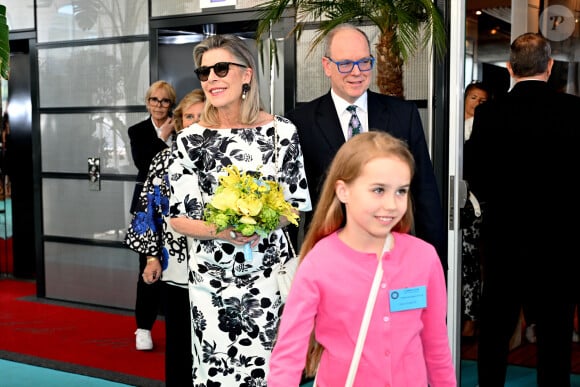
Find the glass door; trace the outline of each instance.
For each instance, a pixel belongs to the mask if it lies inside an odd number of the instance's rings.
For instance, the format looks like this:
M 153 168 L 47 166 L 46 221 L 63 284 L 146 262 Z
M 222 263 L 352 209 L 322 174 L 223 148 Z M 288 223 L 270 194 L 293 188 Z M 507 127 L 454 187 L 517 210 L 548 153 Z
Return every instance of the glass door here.
M 6 156 L 8 149 L 8 143 L 10 139 L 10 130 L 9 115 L 7 110 L 8 104 L 8 93 L 9 89 L 7 80 L 1 80 L 1 92 L 2 100 L 0 120 L 0 203 L 0 276 L 13 274 L 12 234 L 11 188 L 10 179 L 8 171 L 13 166 L 9 165 L 10 161 Z
M 488 99 L 499 97 L 508 92 L 512 83 L 505 64 L 509 59 L 510 43 L 518 36 L 526 32 L 540 33 L 550 41 L 555 62 L 548 83 L 558 90 L 576 95 L 580 94 L 579 75 L 580 45 L 578 21 L 580 14 L 580 0 L 466 0 L 453 5 L 450 14 L 450 110 L 449 166 L 450 208 L 449 257 L 450 266 L 449 279 L 449 321 L 453 322 L 448 329 L 458 373 L 459 386 L 473 386 L 477 384 L 476 362 L 477 358 L 477 304 L 472 306 L 475 310 L 475 330 L 465 329 L 467 289 L 470 285 L 469 280 L 461 274 L 474 270 L 473 261 L 468 261 L 466 249 L 462 249 L 463 230 L 459 226 L 459 209 L 465 205 L 467 199 L 462 181 L 463 171 L 462 167 L 463 157 L 462 146 L 465 134 L 464 123 L 465 112 L 464 93 L 467 87 L 474 82 L 484 84 Z M 535 348 L 531 317 L 524 310 L 511 338 L 509 364 L 530 367 L 530 381 L 535 385 Z M 573 365 L 578 357 L 578 343 L 573 343 Z M 509 371 L 506 383 L 510 382 L 511 375 Z M 577 333 L 570 341 L 578 338 Z M 572 367 L 572 372 L 579 372 Z M 473 300 L 477 303 L 477 295 Z

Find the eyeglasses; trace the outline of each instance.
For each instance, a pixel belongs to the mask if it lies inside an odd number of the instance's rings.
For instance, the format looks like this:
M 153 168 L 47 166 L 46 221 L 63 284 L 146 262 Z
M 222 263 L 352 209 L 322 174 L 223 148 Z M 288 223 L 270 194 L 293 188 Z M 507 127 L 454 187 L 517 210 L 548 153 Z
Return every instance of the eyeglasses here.
M 167 107 L 171 106 L 172 102 L 170 99 L 165 98 L 161 99 L 161 100 L 155 97 L 150 97 L 148 100 L 149 104 L 151 105 L 158 106 Z
M 247 66 L 241 64 L 230 62 L 219 62 L 211 66 L 202 66 L 194 70 L 199 80 L 203 82 L 207 81 L 211 70 L 213 68 L 216 75 L 221 78 L 222 78 L 228 75 L 230 65 L 234 65 L 240 67 L 246 68 Z
M 340 73 L 350 73 L 353 69 L 356 64 L 360 72 L 364 72 L 372 70 L 373 66 L 374 66 L 375 58 L 372 56 L 355 61 L 348 60 L 342 61 L 335 61 L 326 55 L 325 58 L 337 65 L 337 68 Z

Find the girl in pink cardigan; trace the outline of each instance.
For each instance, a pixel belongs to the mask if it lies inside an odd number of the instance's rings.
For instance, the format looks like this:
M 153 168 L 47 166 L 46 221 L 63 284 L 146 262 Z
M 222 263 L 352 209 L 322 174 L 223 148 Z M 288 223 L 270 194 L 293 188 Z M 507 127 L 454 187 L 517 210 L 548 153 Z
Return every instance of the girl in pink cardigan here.
M 435 249 L 429 244 L 409 234 L 412 224 L 411 200 L 409 191 L 414 169 L 414 160 L 405 143 L 384 132 L 372 131 L 355 136 L 340 148 L 329 170 L 320 199 L 300 252 L 302 258 L 283 312 L 277 341 L 271 358 L 268 387 L 299 386 L 304 367 L 308 376 L 317 375 L 317 387 L 331 387 L 344 386 L 377 264 L 377 259 L 381 259 L 384 271 L 353 386 L 404 386 L 456 387 L 456 378 L 448 341 L 446 323 L 447 296 L 443 270 Z M 388 235 L 392 243 L 383 255 L 383 248 Z

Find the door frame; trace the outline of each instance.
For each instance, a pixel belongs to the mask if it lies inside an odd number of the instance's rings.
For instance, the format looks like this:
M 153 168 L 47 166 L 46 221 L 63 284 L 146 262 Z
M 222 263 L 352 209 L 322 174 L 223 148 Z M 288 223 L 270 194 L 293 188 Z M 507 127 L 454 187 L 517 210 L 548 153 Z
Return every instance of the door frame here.
M 448 329 L 448 335 L 458 382 L 460 385 L 461 355 L 461 301 L 462 297 L 461 286 L 461 232 L 459 225 L 460 184 L 463 174 L 463 151 L 462 153 L 464 119 L 463 114 L 464 106 L 465 36 L 465 24 L 466 0 L 460 0 L 450 7 L 449 18 L 449 53 L 449 77 L 448 81 L 449 95 L 448 170 L 448 203 L 447 207 L 448 231 L 447 239 L 448 253 L 448 309 L 447 313 Z

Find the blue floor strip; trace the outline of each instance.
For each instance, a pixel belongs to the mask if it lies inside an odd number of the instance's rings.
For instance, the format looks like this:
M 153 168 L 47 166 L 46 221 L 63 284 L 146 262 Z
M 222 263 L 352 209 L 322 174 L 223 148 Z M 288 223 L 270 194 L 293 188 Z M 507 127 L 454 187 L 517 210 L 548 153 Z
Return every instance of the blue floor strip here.
M 4 387 L 28 387 L 32 386 L 55 387 L 81 386 L 86 387 L 123 387 L 128 385 L 97 378 L 60 371 L 6 360 L 0 359 L 0 384 Z
M 78 386 L 89 387 L 124 387 L 129 385 L 92 377 L 71 373 L 0 359 L 0 378 L 2 387 L 28 387 L 32 386 L 55 387 L 74 387 Z M 509 366 L 507 376 L 505 387 L 531 387 L 536 386 L 536 370 L 532 368 L 513 366 Z M 461 363 L 461 387 L 477 387 L 477 369 L 475 361 L 463 360 Z M 580 387 L 580 375 L 574 374 L 571 378 L 571 387 Z M 312 387 L 312 382 L 302 384 L 302 387 Z
M 537 387 L 536 378 L 536 369 L 527 367 L 513 366 L 508 366 L 505 387 Z M 461 363 L 461 387 L 477 387 L 477 365 L 476 361 L 462 360 Z M 571 387 L 580 387 L 580 375 L 576 374 L 571 374 Z

